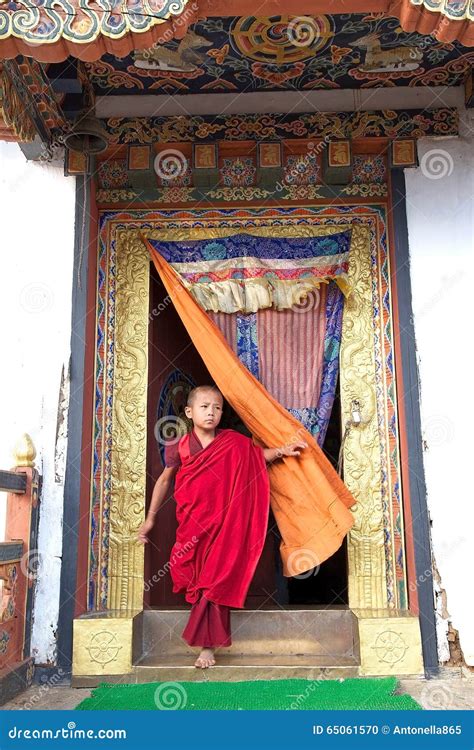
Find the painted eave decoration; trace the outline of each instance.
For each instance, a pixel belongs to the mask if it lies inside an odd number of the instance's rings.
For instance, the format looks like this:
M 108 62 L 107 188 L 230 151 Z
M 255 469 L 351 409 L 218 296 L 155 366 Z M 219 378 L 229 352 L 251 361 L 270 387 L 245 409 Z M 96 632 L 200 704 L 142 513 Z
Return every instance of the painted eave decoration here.
M 188 28 L 198 20 L 211 16 L 243 15 L 255 11 L 250 0 L 231 2 L 204 0 L 0 0 L 0 59 L 9 59 L 21 54 L 32 57 L 42 62 L 60 62 L 71 56 L 89 62 L 98 60 L 106 53 L 119 57 L 185 36 Z M 431 35 L 442 42 L 459 41 L 466 46 L 474 46 L 474 0 L 389 0 L 382 2 L 351 0 L 343 4 L 345 12 L 379 12 L 399 18 L 403 29 Z M 295 0 L 263 1 L 260 12 L 295 14 L 309 11 L 309 4 Z M 311 13 L 337 12 L 341 5 L 331 0 L 311 3 Z
M 431 34 L 441 42 L 449 42 L 458 41 L 466 46 L 474 46 L 474 0 L 400 0 L 388 3 L 388 10 L 400 19 L 401 25 L 405 31 L 416 31 L 422 34 Z
M 293 35 L 300 20 L 291 16 L 275 16 L 268 18 L 249 16 L 209 18 L 198 21 L 186 34 L 184 38 L 121 58 L 106 55 L 99 61 L 84 64 L 87 75 L 98 97 L 146 93 L 156 95 L 266 92 L 271 91 L 305 91 L 365 88 L 387 86 L 461 86 L 474 62 L 474 50 L 455 43 L 440 43 L 433 36 L 403 31 L 397 18 L 378 14 L 359 14 L 313 15 L 304 22 L 309 36 L 306 44 L 293 44 Z
M 97 60 L 106 53 L 122 56 L 139 49 L 157 44 L 163 44 L 171 39 L 183 37 L 190 25 L 198 19 L 198 0 L 0 0 L 0 59 L 9 59 L 21 54 L 32 57 L 42 62 L 60 62 L 71 56 L 86 61 Z

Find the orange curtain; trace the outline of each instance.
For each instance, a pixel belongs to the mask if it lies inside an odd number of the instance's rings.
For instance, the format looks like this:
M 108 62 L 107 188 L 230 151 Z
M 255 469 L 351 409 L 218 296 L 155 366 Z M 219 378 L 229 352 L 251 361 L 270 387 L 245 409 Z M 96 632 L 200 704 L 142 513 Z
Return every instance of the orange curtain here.
M 222 333 L 188 291 L 174 270 L 142 235 L 157 270 L 172 301 L 195 346 L 216 384 L 246 425 L 256 441 L 266 447 L 276 447 L 298 440 L 305 440 L 309 444 L 299 457 L 282 457 L 269 466 L 272 509 L 282 537 L 281 550 L 284 576 L 298 575 L 317 566 L 336 552 L 355 520 L 350 508 L 356 501 L 314 439 L 301 423 L 273 398 L 239 360 L 227 343 Z

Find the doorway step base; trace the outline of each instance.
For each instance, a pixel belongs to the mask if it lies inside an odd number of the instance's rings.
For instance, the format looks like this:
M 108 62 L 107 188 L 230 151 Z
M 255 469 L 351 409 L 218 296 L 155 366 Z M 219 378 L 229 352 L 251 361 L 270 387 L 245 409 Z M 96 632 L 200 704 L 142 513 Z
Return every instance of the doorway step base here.
M 359 668 L 355 658 L 339 658 L 340 664 L 336 665 L 330 660 L 316 657 L 298 656 L 283 658 L 255 654 L 252 658 L 235 657 L 228 655 L 221 655 L 217 652 L 217 665 L 204 670 L 193 667 L 196 653 L 187 658 L 172 656 L 147 659 L 133 666 L 131 673 L 125 676 L 111 675 L 101 678 L 100 682 L 123 683 L 177 682 L 186 681 L 245 681 L 279 679 L 306 679 L 310 680 L 327 679 L 344 679 L 350 677 L 357 677 Z M 72 687 L 95 687 L 100 681 L 96 678 L 75 676 L 72 681 Z
M 417 616 L 405 610 L 363 610 L 337 606 L 332 607 L 307 606 L 283 609 L 233 610 L 231 614 L 232 647 L 218 649 L 216 666 L 205 670 L 193 667 L 198 650 L 188 646 L 180 636 L 189 617 L 189 609 L 163 610 L 159 609 L 93 612 L 82 615 L 74 620 L 72 687 L 93 687 L 103 682 L 140 683 L 170 681 L 211 680 L 233 681 L 267 679 L 341 679 L 360 676 L 418 676 L 424 674 L 419 620 Z
M 358 656 L 357 619 L 347 607 L 318 607 L 299 609 L 285 609 L 231 610 L 232 647 L 218 649 L 221 655 L 242 656 L 247 657 L 257 655 L 290 657 L 295 656 L 316 656 L 325 658 L 327 662 L 336 664 L 339 657 Z M 149 659 L 178 655 L 189 656 L 196 652 L 196 648 L 190 648 L 181 636 L 189 616 L 189 610 L 164 610 L 150 609 L 143 612 L 142 625 L 142 657 Z

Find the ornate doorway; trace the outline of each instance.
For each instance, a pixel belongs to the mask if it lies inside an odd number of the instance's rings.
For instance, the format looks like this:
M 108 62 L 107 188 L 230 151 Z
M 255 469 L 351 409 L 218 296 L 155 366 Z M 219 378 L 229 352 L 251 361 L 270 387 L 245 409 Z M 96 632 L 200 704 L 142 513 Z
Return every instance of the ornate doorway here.
M 404 538 L 403 490 L 401 482 L 389 259 L 385 205 L 350 206 L 234 209 L 109 212 L 102 214 L 99 253 L 98 311 L 97 394 L 94 446 L 96 459 L 92 486 L 90 563 L 89 568 L 89 600 L 94 602 L 95 619 L 75 619 L 75 657 L 77 674 L 102 674 L 79 651 L 97 623 L 98 612 L 121 612 L 123 638 L 132 639 L 133 627 L 124 627 L 143 609 L 144 549 L 134 539 L 144 516 L 147 482 L 148 347 L 150 296 L 150 260 L 138 231 L 158 240 L 221 236 L 235 231 L 281 233 L 281 237 L 329 234 L 342 227 L 352 226 L 350 273 L 354 291 L 345 304 L 340 359 L 340 394 L 342 426 L 351 421 L 355 400 L 360 404 L 361 424 L 349 430 L 344 446 L 344 480 L 358 501 L 355 509 L 356 523 L 347 538 L 349 607 L 358 620 L 361 652 L 361 674 L 419 673 L 422 667 L 419 619 L 409 612 L 407 571 Z M 116 675 L 125 668 L 118 662 L 112 666 Z M 393 617 L 397 619 L 396 632 L 392 633 Z M 127 652 L 132 660 L 132 646 Z

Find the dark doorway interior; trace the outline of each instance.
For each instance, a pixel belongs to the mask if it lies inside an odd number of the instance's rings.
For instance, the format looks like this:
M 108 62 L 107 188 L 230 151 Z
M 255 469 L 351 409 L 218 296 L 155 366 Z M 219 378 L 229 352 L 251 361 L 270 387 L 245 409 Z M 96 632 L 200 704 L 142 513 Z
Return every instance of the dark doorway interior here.
M 298 578 L 285 579 L 288 583 L 288 603 L 294 605 L 312 604 L 317 605 L 348 605 L 348 589 L 347 582 L 348 578 L 347 563 L 347 537 L 345 537 L 342 545 L 333 556 L 324 562 L 313 574 L 307 573 Z M 340 393 L 338 382 L 335 399 L 328 428 L 323 446 L 323 450 L 333 466 L 337 469 L 338 460 L 341 443 Z
M 201 384 L 213 382 L 211 377 L 167 295 L 155 268 L 151 263 L 150 284 L 149 368 L 147 462 L 147 509 L 154 485 L 163 468 L 161 449 L 156 437 L 156 427 L 166 395 L 167 384 L 176 376 L 178 382 Z M 347 581 L 346 542 L 331 559 L 322 564 L 316 575 L 287 579 L 282 574 L 279 550 L 280 536 L 271 510 L 265 545 L 247 597 L 246 608 L 270 608 L 288 605 L 292 606 L 347 604 Z M 167 565 L 176 532 L 175 502 L 172 496 L 161 505 L 145 556 L 145 582 L 144 607 L 177 608 L 187 606 L 183 595 L 174 594 Z M 337 396 L 324 446 L 325 453 L 336 466 L 340 442 L 339 394 Z M 221 425 L 250 435 L 247 429 L 233 409 L 226 402 Z

